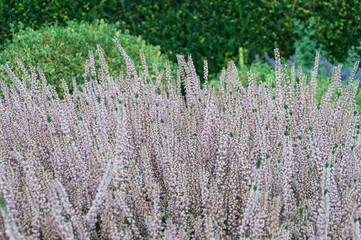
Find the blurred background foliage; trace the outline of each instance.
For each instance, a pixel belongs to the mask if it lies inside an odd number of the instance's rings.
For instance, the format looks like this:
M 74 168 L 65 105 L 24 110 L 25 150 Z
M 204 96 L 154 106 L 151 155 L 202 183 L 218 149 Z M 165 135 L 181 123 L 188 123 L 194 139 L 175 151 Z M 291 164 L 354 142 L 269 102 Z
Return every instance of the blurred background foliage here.
M 201 0 L 193 1 L 165 0 L 161 1 L 151 0 L 76 0 L 0 0 L 0 46 L 4 49 L 4 43 L 12 38 L 13 34 L 26 27 L 38 29 L 44 24 L 66 25 L 67 20 L 82 20 L 91 22 L 97 19 L 103 19 L 107 22 L 112 23 L 118 22 L 120 30 L 128 29 L 131 35 L 140 35 L 149 43 L 162 46 L 162 51 L 168 54 L 171 60 L 176 60 L 176 54 L 191 54 L 199 68 L 204 58 L 208 60 L 211 71 L 218 72 L 230 59 L 237 60 L 239 46 L 247 50 L 246 63 L 251 64 L 254 54 L 267 53 L 272 56 L 275 46 L 279 47 L 283 56 L 298 55 L 300 61 L 304 61 L 304 65 L 309 65 L 313 60 L 314 52 L 318 49 L 323 50 L 323 55 L 332 63 L 345 61 L 348 51 L 354 46 L 360 56 L 360 49 L 356 49 L 361 39 L 361 1 L 355 0 L 314 1 L 304 0 L 262 0 L 258 1 L 238 0 Z
M 118 79 L 120 70 L 125 70 L 126 63 L 112 40 L 115 36 L 118 41 L 123 47 L 129 56 L 134 60 L 137 70 L 141 70 L 140 49 L 143 49 L 150 72 L 151 77 L 156 75 L 152 65 L 154 63 L 161 69 L 165 69 L 165 64 L 167 59 L 166 55 L 162 55 L 159 46 L 147 45 L 140 35 L 139 37 L 129 35 L 128 31 L 122 32 L 117 25 L 104 23 L 104 21 L 97 21 L 92 24 L 85 22 L 68 21 L 66 27 L 58 26 L 43 26 L 37 30 L 30 28 L 20 31 L 14 35 L 12 41 L 7 43 L 5 49 L 0 52 L 0 65 L 7 63 L 14 72 L 20 79 L 23 74 L 15 59 L 16 55 L 23 63 L 27 67 L 29 62 L 34 67 L 39 66 L 41 67 L 47 79 L 48 83 L 54 86 L 59 94 L 62 95 L 61 79 L 65 80 L 72 91 L 72 78 L 75 77 L 78 84 L 82 84 L 84 80 L 82 75 L 84 72 L 86 59 L 89 59 L 89 50 L 93 51 L 96 66 L 100 68 L 100 63 L 97 50 L 97 44 L 100 44 L 108 65 L 110 74 Z M 8 84 L 11 82 L 4 69 L 0 68 L 0 78 L 5 80 Z
M 317 90 L 318 100 L 328 86 L 333 66 L 342 62 L 343 68 L 341 75 L 342 81 L 347 81 L 355 61 L 360 60 L 361 50 L 361 0 L 312 1 L 306 0 L 261 0 L 257 1 L 239 0 L 199 0 L 195 1 L 183 0 L 137 0 L 133 1 L 115 0 L 0 0 L 0 64 L 8 63 L 17 72 L 21 73 L 13 58 L 16 53 L 24 63 L 30 62 L 42 67 L 51 84 L 61 91 L 60 81 L 63 77 L 70 85 L 72 77 L 76 77 L 80 84 L 83 80 L 81 76 L 89 50 L 95 50 L 97 42 L 102 46 L 111 69 L 119 69 L 124 63 L 111 39 L 116 36 L 131 57 L 140 65 L 139 49 L 144 48 L 148 63 L 158 63 L 160 69 L 164 69 L 165 58 L 176 63 L 176 54 L 191 54 L 201 77 L 203 69 L 203 60 L 207 59 L 209 63 L 210 81 L 217 87 L 219 83 L 219 73 L 229 60 L 234 60 L 239 66 L 240 80 L 246 85 L 247 70 L 255 73 L 258 81 L 270 81 L 274 76 L 274 64 L 273 51 L 275 47 L 280 48 L 283 63 L 289 66 L 294 62 L 310 74 L 316 50 L 321 52 L 320 73 Z M 361 110 L 361 94 L 357 94 L 358 109 Z M 7 79 L 3 70 L 0 68 L 0 78 Z M 361 79 L 361 69 L 356 74 L 356 79 Z

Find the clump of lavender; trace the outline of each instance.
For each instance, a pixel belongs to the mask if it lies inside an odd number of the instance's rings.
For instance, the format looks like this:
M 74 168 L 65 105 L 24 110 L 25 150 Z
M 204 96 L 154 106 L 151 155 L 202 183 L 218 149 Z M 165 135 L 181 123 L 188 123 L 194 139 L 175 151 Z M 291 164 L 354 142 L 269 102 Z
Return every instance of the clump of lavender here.
M 245 89 L 239 81 L 236 65 L 231 61 L 222 72 L 220 89 L 216 95 L 212 86 L 206 85 L 202 88 L 191 58 L 178 57 L 177 79 L 172 79 L 173 73 L 168 64 L 166 70 L 157 71 L 156 79 L 151 79 L 142 53 L 143 71 L 137 73 L 133 62 L 114 38 L 114 40 L 128 67 L 116 80 L 110 74 L 100 46 L 98 50 L 102 65 L 100 69 L 95 68 L 92 52 L 83 75 L 86 82 L 79 88 L 73 80 L 74 93 L 70 95 L 67 84 L 63 81 L 64 99 L 60 99 L 52 86 L 48 85 L 40 68 L 29 66 L 30 72 L 17 60 L 23 71 L 23 80 L 19 80 L 8 67 L 3 66 L 15 84 L 9 87 L 1 80 L 2 97 L 0 101 L 0 231 L 4 238 L 19 239 L 235 239 L 248 237 L 252 239 L 352 239 L 360 239 L 361 195 L 361 155 L 360 120 L 355 107 L 355 89 L 352 84 L 342 85 L 340 77 L 341 67 L 334 67 L 330 87 L 318 106 L 315 99 L 319 55 L 317 55 L 310 85 L 306 85 L 306 77 L 300 68 L 296 73 L 294 64 L 290 75 L 280 62 L 279 49 L 275 50 L 276 86 L 268 89 L 264 83 L 257 85 L 253 73 L 248 74 L 249 86 Z M 205 61 L 203 79 L 208 80 L 208 67 Z M 358 67 L 358 61 L 353 70 L 351 81 Z M 183 84 L 187 96 L 180 93 Z M 161 83 L 164 76 L 167 85 Z

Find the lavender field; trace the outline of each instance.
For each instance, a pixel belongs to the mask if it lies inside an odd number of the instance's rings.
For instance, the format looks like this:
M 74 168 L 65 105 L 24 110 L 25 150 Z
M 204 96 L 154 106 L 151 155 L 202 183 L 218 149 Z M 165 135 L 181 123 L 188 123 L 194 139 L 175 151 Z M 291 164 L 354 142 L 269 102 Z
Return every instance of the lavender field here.
M 219 91 L 209 84 L 200 85 L 201 78 L 208 81 L 208 64 L 204 61 L 204 75 L 198 76 L 191 57 L 178 56 L 178 69 L 171 69 L 168 61 L 165 69 L 156 69 L 156 76 L 151 78 L 144 54 L 140 53 L 143 71 L 139 71 L 115 38 L 117 48 L 127 64 L 126 69 L 120 69 L 119 79 L 111 76 L 102 49 L 98 46 L 101 68 L 95 66 L 94 53 L 90 51 L 84 74 L 85 84 L 79 87 L 73 79 L 73 91 L 62 81 L 64 97 L 60 98 L 53 86 L 49 85 L 40 67 L 26 66 L 17 58 L 18 63 L 23 71 L 23 76 L 16 76 L 7 65 L 2 66 L 15 84 L 9 85 L 1 80 L 0 117 L 0 238 L 5 239 L 260 239 L 361 239 L 361 155 L 360 118 L 356 109 L 355 98 L 358 82 L 353 81 L 359 62 L 355 64 L 350 78 L 346 84 L 341 81 L 341 66 L 333 68 L 329 87 L 319 104 L 315 100 L 319 57 L 317 53 L 309 84 L 305 73 L 293 64 L 290 71 L 281 62 L 279 50 L 275 49 L 275 75 L 272 83 L 256 82 L 254 73 L 248 72 L 248 88 L 239 82 L 236 64 L 231 60 L 221 73 Z

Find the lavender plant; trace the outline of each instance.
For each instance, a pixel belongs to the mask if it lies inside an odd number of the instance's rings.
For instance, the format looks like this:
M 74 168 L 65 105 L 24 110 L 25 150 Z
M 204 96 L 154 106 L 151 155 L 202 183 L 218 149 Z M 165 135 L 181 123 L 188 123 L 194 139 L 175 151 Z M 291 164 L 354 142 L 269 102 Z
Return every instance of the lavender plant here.
M 18 79 L 8 66 L 3 66 L 15 84 L 9 87 L 1 80 L 3 96 L 0 100 L 0 230 L 2 237 L 12 239 L 237 239 L 241 238 L 260 239 L 360 239 L 361 195 L 361 163 L 360 120 L 356 110 L 354 97 L 357 88 L 351 82 L 346 86 L 340 83 L 341 67 L 334 67 L 331 84 L 319 105 L 315 99 L 319 56 L 317 53 L 311 83 L 306 85 L 306 78 L 301 69 L 292 68 L 291 75 L 281 63 L 278 49 L 275 50 L 275 88 L 269 87 L 264 83 L 257 84 L 252 73 L 248 74 L 249 85 L 246 89 L 239 81 L 236 65 L 231 60 L 222 72 L 220 88 L 217 95 L 211 85 L 206 84 L 201 88 L 191 57 L 178 56 L 177 79 L 172 79 L 173 74 L 167 62 L 165 71 L 156 69 L 156 79 L 151 79 L 143 53 L 141 56 L 143 71 L 137 72 L 135 66 L 115 38 L 115 44 L 128 65 L 116 80 L 111 76 L 100 45 L 98 49 L 102 68 L 96 69 L 92 53 L 86 65 L 84 75 L 85 83 L 71 95 L 64 80 L 64 99 L 60 99 L 53 86 L 48 85 L 41 68 L 30 67 L 30 72 L 18 61 L 23 73 L 23 80 Z M 203 79 L 208 81 L 208 67 L 205 61 Z M 352 79 L 358 67 L 358 61 L 353 70 Z M 160 82 L 165 75 L 167 86 Z M 181 93 L 182 84 L 186 92 L 185 97 Z

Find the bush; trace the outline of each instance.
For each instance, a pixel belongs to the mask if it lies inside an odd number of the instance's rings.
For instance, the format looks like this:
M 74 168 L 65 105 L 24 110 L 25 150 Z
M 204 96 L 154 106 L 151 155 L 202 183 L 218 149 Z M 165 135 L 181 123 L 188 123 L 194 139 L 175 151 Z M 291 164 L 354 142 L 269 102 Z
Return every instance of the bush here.
M 294 46 L 295 52 L 293 56 L 302 67 L 311 68 L 313 64 L 314 54 L 315 56 L 316 51 L 321 51 L 323 56 L 326 53 L 323 45 L 319 44 L 315 39 L 316 33 L 314 29 L 315 21 L 313 17 L 307 27 L 301 25 L 300 20 L 296 20 L 294 24 L 294 33 L 298 39 L 295 41 Z
M 59 93 L 62 89 L 60 80 L 63 78 L 72 90 L 72 78 L 75 77 L 78 84 L 82 84 L 84 80 L 82 76 L 85 68 L 85 60 L 88 56 L 88 51 L 96 51 L 98 42 L 101 46 L 104 53 L 107 57 L 110 71 L 113 76 L 117 77 L 120 72 L 113 72 L 125 66 L 125 62 L 114 48 L 111 40 L 109 36 L 116 36 L 134 61 L 138 70 L 141 68 L 141 61 L 139 57 L 139 52 L 141 47 L 150 65 L 154 63 L 159 65 L 160 69 L 165 68 L 166 55 L 161 55 L 159 46 L 146 45 L 144 40 L 140 37 L 130 36 L 128 32 L 122 33 L 116 25 L 107 24 L 102 21 L 91 24 L 69 21 L 67 27 L 53 26 L 47 26 L 35 31 L 29 28 L 16 34 L 12 42 L 7 44 L 2 52 L 0 52 L 0 65 L 7 63 L 13 70 L 16 75 L 21 76 L 21 70 L 18 66 L 14 57 L 16 56 L 27 65 L 28 61 L 34 66 L 40 66 L 47 77 L 48 83 L 54 86 Z M 10 80 L 5 71 L 1 69 L 0 74 L 0 78 Z M 155 74 L 153 67 L 150 67 L 151 74 Z M 99 66 L 100 62 L 96 60 L 96 65 Z
M 192 60 L 179 56 L 178 82 L 173 80 L 168 65 L 166 75 L 168 94 L 161 83 L 162 73 L 154 81 L 150 81 L 146 70 L 137 73 L 127 54 L 118 46 L 127 62 L 127 69 L 115 69 L 125 71 L 124 79 L 118 82 L 106 74 L 99 74 L 99 84 L 91 74 L 81 90 L 70 95 L 64 82 L 64 100 L 60 100 L 52 87 L 34 78 L 28 89 L 6 68 L 15 84 L 10 89 L 1 81 L 4 96 L 0 101 L 0 202 L 1 206 L 0 231 L 9 238 L 22 239 L 29 237 L 36 239 L 161 239 L 236 239 L 248 237 L 252 239 L 300 239 L 311 238 L 360 239 L 361 159 L 360 119 L 355 106 L 355 84 L 342 85 L 340 80 L 341 68 L 335 68 L 328 90 L 318 106 L 315 100 L 318 59 L 309 85 L 302 71 L 289 73 L 281 64 L 279 54 L 276 50 L 274 87 L 263 83 L 257 84 L 253 74 L 248 74 L 248 87 L 244 88 L 239 81 L 236 65 L 231 61 L 223 72 L 218 95 L 208 83 L 201 89 Z M 187 94 L 184 98 L 180 93 L 181 80 Z M 108 72 L 103 63 L 99 72 Z M 205 66 L 205 80 L 209 69 Z
M 83 20 L 89 22 L 95 21 L 98 17 L 104 7 L 101 4 L 104 0 L 99 0 L 87 1 L 83 0 L 75 1 L 49 0 L 14 0 L 10 1 L 0 1 L 0 15 L 2 16 L 2 20 L 0 23 L 0 50 L 3 43 L 12 38 L 12 34 L 29 27 L 36 30 L 42 27 L 42 25 L 47 23 L 52 24 L 56 23 L 60 25 L 65 26 L 68 20 L 75 20 L 79 21 Z
M 296 33 L 299 26 L 305 30 L 313 22 L 312 28 L 314 35 L 311 40 L 323 46 L 328 54 L 328 59 L 332 62 L 343 62 L 346 52 L 353 46 L 358 45 L 361 39 L 361 9 L 359 0 L 319 1 L 298 0 L 291 2 L 287 0 L 267 1 L 232 0 L 228 1 L 213 0 L 181 1 L 168 0 L 160 1 L 139 0 L 135 1 L 103 0 L 84 1 L 40 0 L 16 0 L 3 2 L 0 6 L 3 20 L 0 24 L 0 43 L 10 37 L 10 23 L 15 31 L 29 25 L 37 30 L 42 24 L 49 22 L 56 22 L 60 25 L 64 25 L 67 20 L 81 20 L 90 21 L 103 18 L 112 23 L 120 21 L 122 30 L 129 29 L 131 34 L 140 35 L 152 44 L 160 45 L 175 61 L 177 53 L 192 54 L 196 64 L 200 69 L 203 57 L 208 59 L 211 72 L 215 73 L 231 59 L 236 60 L 239 47 L 247 48 L 248 52 L 247 61 L 248 65 L 255 54 L 266 52 L 271 55 L 276 42 L 278 47 L 283 50 L 282 55 L 289 56 L 295 53 L 294 45 L 306 32 L 300 34 Z M 311 49 L 307 46 L 311 52 L 312 57 L 316 49 Z

